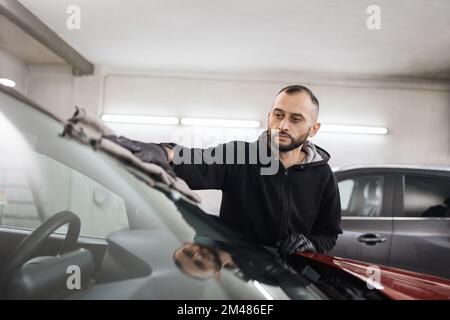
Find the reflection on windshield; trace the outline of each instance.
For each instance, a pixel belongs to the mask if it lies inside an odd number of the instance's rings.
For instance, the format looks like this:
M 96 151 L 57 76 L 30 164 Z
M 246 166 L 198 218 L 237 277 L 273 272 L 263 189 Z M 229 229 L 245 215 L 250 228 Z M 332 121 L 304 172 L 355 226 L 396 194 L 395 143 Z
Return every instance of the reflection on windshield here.
M 269 285 L 274 285 L 278 286 L 281 284 L 292 286 L 303 284 L 297 278 L 297 274 L 282 262 L 276 255 L 257 248 L 242 244 L 240 245 L 233 245 L 214 240 L 209 238 L 196 236 L 193 243 L 186 243 L 175 251 L 173 257 L 176 264 L 185 274 L 198 279 L 206 279 L 214 277 L 219 281 L 221 278 L 221 272 L 224 270 L 231 271 L 237 276 L 246 281 L 252 280 Z
M 178 267 L 186 274 L 195 278 L 202 279 L 207 279 L 214 276 L 218 279 L 220 279 L 220 273 L 223 268 L 231 270 L 238 268 L 230 253 L 221 249 L 197 243 L 186 243 L 175 251 L 173 258 Z
M 9 119 L 0 112 L 0 215 L 0 225 L 4 225 L 31 228 L 36 227 L 41 221 L 42 216 L 34 202 L 32 188 L 30 178 L 31 174 L 39 175 L 38 165 L 31 149 L 25 138 Z
M 230 273 L 244 281 L 251 281 L 262 284 L 279 287 L 290 297 L 296 299 L 318 299 L 317 292 L 311 289 L 311 281 L 286 264 L 285 260 L 281 259 L 277 253 L 270 248 L 264 247 L 243 236 L 223 223 L 219 217 L 207 214 L 198 207 L 179 198 L 175 203 L 184 220 L 196 231 L 193 241 L 186 242 L 174 251 L 173 256 L 174 262 L 183 273 L 195 279 L 215 279 L 220 282 L 224 273 Z
M 124 200 L 89 177 L 62 163 L 48 156 L 35 152 L 33 147 L 40 144 L 44 145 L 50 143 L 38 135 L 25 131 L 21 131 L 0 111 L 0 226 L 34 229 L 46 219 L 60 211 L 67 210 L 74 212 L 81 218 L 81 232 L 82 236 L 104 237 L 112 231 L 127 228 L 129 224 Z M 56 231 L 62 234 L 66 232 L 68 226 L 64 226 Z

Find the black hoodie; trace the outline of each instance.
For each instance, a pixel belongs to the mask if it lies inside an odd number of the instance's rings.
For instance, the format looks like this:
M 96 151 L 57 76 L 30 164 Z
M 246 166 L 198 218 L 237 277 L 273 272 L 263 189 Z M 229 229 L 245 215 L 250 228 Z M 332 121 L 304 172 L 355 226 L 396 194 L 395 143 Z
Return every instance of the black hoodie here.
M 334 247 L 338 234 L 342 233 L 340 227 L 341 213 L 339 192 L 336 181 L 328 162 L 330 156 L 326 151 L 308 141 L 302 146 L 307 156 L 303 163 L 285 169 L 280 161 L 271 156 L 270 159 L 277 162 L 278 168 L 273 175 L 262 175 L 260 170 L 271 165 L 258 152 L 258 146 L 265 146 L 267 152 L 267 131 L 254 143 L 236 141 L 206 149 L 186 148 L 178 145 L 174 146 L 174 154 L 173 167 L 177 175 L 186 181 L 191 189 L 217 189 L 223 192 L 220 217 L 226 224 L 263 245 L 276 246 L 277 242 L 284 239 L 291 233 L 302 233 L 311 240 L 319 252 L 327 252 Z M 245 149 L 245 163 L 237 161 L 237 154 Z M 221 160 L 212 163 L 204 157 L 209 155 Z M 254 150 L 258 154 L 256 162 L 249 154 Z M 192 164 L 186 163 L 186 159 L 191 159 Z

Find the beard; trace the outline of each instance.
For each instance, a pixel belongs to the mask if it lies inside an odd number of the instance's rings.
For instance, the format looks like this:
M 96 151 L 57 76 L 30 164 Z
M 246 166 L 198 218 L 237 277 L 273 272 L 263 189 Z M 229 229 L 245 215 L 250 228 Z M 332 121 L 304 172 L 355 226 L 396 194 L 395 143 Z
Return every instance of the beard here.
M 291 151 L 303 145 L 304 143 L 307 139 L 309 135 L 311 129 L 312 128 L 308 129 L 308 132 L 301 136 L 296 138 L 294 138 L 289 134 L 283 131 L 279 131 L 278 134 L 282 134 L 287 136 L 290 140 L 290 144 L 282 144 L 280 143 L 276 144 L 275 141 L 271 142 L 272 133 L 271 135 L 271 130 L 269 127 L 268 132 L 268 140 L 270 144 L 271 145 L 277 148 L 278 148 L 279 152 L 286 152 Z
M 200 249 L 203 255 L 206 252 L 210 254 L 212 257 L 213 262 L 216 268 L 216 271 L 219 271 L 222 267 L 222 263 L 219 255 L 216 249 L 212 247 L 207 246 L 202 244 L 196 244 L 200 246 Z

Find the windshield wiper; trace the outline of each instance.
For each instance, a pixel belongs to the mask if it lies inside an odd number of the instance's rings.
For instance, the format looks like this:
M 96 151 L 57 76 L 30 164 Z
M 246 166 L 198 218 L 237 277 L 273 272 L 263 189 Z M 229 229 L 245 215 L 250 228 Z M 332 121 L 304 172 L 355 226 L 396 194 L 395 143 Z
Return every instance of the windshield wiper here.
M 152 163 L 143 162 L 132 153 L 118 144 L 109 139 L 104 139 L 103 136 L 111 136 L 115 135 L 114 131 L 105 125 L 98 117 L 89 114 L 83 109 L 76 108 L 76 110 L 72 117 L 67 120 L 64 125 L 64 129 L 60 136 L 71 138 L 77 141 L 90 146 L 95 150 L 100 150 L 104 152 L 118 160 L 122 163 L 148 177 L 146 182 L 153 187 L 158 183 L 165 185 L 175 190 L 195 203 L 199 203 L 201 199 L 197 194 L 193 192 L 181 178 L 172 176 L 161 167 Z

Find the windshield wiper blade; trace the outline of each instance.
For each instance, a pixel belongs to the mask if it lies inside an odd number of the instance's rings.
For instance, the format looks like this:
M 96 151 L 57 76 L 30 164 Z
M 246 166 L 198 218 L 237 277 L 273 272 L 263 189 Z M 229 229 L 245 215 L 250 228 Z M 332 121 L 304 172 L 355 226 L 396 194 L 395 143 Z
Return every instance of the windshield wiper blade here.
M 115 158 L 124 164 L 148 176 L 154 181 L 153 186 L 157 182 L 161 183 L 177 191 L 195 203 L 200 203 L 201 200 L 199 196 L 189 188 L 185 181 L 178 177 L 173 177 L 161 167 L 155 164 L 144 162 L 137 157 L 132 153 L 118 144 L 109 139 L 103 139 L 104 136 L 108 136 L 115 135 L 114 131 L 108 127 L 97 117 L 89 114 L 83 109 L 76 108 L 74 115 L 65 122 L 63 131 L 61 134 L 62 137 L 68 137 L 84 144 L 89 145 L 95 150 L 100 150 Z

